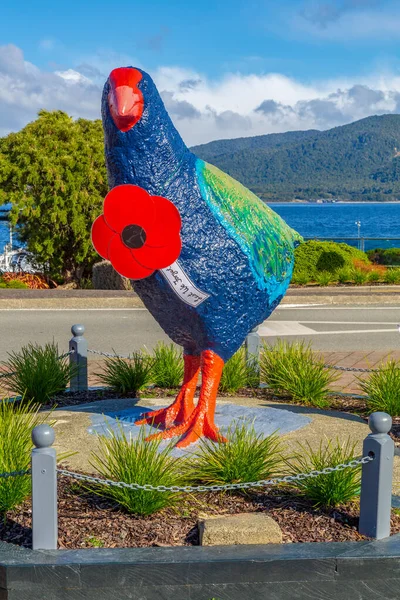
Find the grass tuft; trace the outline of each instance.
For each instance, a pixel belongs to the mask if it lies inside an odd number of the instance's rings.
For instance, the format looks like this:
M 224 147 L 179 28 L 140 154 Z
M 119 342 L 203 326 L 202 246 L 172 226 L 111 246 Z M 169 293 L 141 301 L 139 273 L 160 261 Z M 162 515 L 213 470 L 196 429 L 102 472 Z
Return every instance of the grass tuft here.
M 302 480 L 295 483 L 301 494 L 305 496 L 313 503 L 314 507 L 333 507 L 344 504 L 354 499 L 360 493 L 361 477 L 361 466 L 350 468 Z M 327 467 L 335 467 L 340 464 L 349 462 L 357 457 L 355 450 L 356 444 L 349 439 L 341 444 L 338 439 L 335 444 L 332 440 L 321 441 L 318 449 L 313 449 L 309 443 L 303 444 L 298 442 L 298 451 L 286 461 L 291 475 L 296 475 L 302 473 L 308 473 L 314 470 L 321 470 Z
M 258 364 L 256 359 L 247 361 L 245 348 L 241 347 L 225 364 L 223 370 L 219 388 L 221 392 L 228 393 L 233 393 L 243 388 L 250 387 L 255 388 L 259 386 L 260 380 Z
M 357 268 L 353 270 L 352 274 L 352 278 L 356 286 L 357 285 L 361 285 L 365 284 L 368 280 L 369 278 L 369 274 L 363 270 Z
M 316 282 L 317 282 L 319 286 L 325 287 L 329 285 L 335 278 L 333 274 L 327 271 L 323 271 L 319 273 L 318 273 L 316 278 Z
M 6 378 L 10 390 L 24 397 L 24 400 L 46 403 L 59 393 L 64 392 L 69 383 L 71 377 L 76 372 L 76 367 L 70 365 L 68 356 L 62 359 L 58 358 L 59 354 L 58 345 L 53 342 L 44 345 L 32 344 L 25 346 L 18 352 L 8 353 L 9 359 L 1 364 L 5 370 L 14 373 Z
M 132 483 L 170 486 L 181 485 L 183 481 L 181 466 L 183 460 L 171 455 L 173 442 L 163 449 L 159 448 L 162 440 L 145 441 L 145 428 L 140 428 L 139 436 L 135 439 L 127 436 L 125 431 L 120 424 L 118 435 L 110 431 L 110 437 L 103 435 L 99 436 L 99 450 L 92 453 L 90 461 L 92 466 L 105 478 L 128 483 Z M 94 490 L 96 494 L 112 499 L 129 512 L 143 516 L 149 515 L 175 504 L 179 494 L 171 492 L 146 491 L 104 486 L 99 484 Z
M 309 284 L 310 278 L 307 272 L 297 272 L 299 273 L 294 273 L 292 278 L 291 283 L 295 285 L 300 285 L 302 286 L 307 285 L 308 282 Z
M 303 342 L 295 342 L 291 344 L 285 341 L 278 340 L 275 346 L 264 345 L 261 352 L 260 359 L 261 380 L 267 384 L 276 393 L 290 394 L 294 400 L 305 404 L 323 408 L 329 405 L 327 397 L 331 384 L 338 379 L 339 375 L 332 370 L 325 367 L 324 362 L 312 349 L 310 345 Z
M 143 389 L 151 381 L 152 377 L 153 360 L 148 356 L 140 352 L 134 352 L 129 359 L 118 358 L 118 356 L 112 357 L 108 357 L 105 361 L 102 372 L 96 374 L 99 380 L 105 385 L 115 391 L 121 393 L 136 393 Z
M 377 371 L 371 373 L 367 379 L 357 378 L 361 389 L 365 392 L 368 397 L 366 401 L 368 409 L 372 412 L 377 411 L 384 411 L 394 417 L 400 416 L 400 361 L 390 360 Z
M 43 415 L 38 413 L 39 405 L 31 402 L 19 403 L 10 402 L 3 400 L 0 404 L 0 472 L 24 471 L 30 469 L 31 452 L 33 445 L 31 438 L 32 429 L 46 420 Z M 5 514 L 23 502 L 31 494 L 31 480 L 30 475 L 6 478 L 0 478 L 0 513 Z
M 165 388 L 176 388 L 180 386 L 183 380 L 184 368 L 184 363 L 182 353 L 174 344 L 166 344 L 163 342 L 159 342 L 155 347 L 153 351 L 154 362 L 152 370 L 152 382 L 155 386 Z
M 388 268 L 384 276 L 384 279 L 385 283 L 390 284 L 399 284 L 400 282 L 400 268 Z
M 339 283 L 344 284 L 350 282 L 352 279 L 352 273 L 349 267 L 343 268 L 337 271 L 336 276 Z
M 278 435 L 275 433 L 265 437 L 261 434 L 257 434 L 252 424 L 248 423 L 230 425 L 226 434 L 229 442 L 225 444 L 216 443 L 208 439 L 200 439 L 198 447 L 187 466 L 187 472 L 192 481 L 210 485 L 218 485 L 257 481 L 273 477 L 279 473 L 282 464 L 281 445 Z

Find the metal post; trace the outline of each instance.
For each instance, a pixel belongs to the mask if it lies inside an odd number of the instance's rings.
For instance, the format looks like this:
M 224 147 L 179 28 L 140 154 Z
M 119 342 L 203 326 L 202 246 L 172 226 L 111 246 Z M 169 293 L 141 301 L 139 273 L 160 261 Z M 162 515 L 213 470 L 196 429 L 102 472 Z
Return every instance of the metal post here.
M 50 550 L 57 549 L 58 535 L 57 510 L 57 482 L 56 459 L 56 450 L 52 447 L 55 437 L 53 428 L 46 424 L 42 424 L 35 427 L 32 432 L 32 440 L 36 448 L 32 449 L 31 462 L 32 490 L 32 527 L 33 539 L 32 548 L 36 550 L 40 549 Z
M 70 364 L 77 368 L 74 375 L 71 377 L 70 386 L 70 391 L 84 391 L 88 389 L 88 375 L 87 364 L 88 346 L 87 341 L 83 336 L 86 328 L 80 324 L 76 324 L 72 326 L 71 331 L 74 337 L 72 337 L 69 343 L 69 350 L 73 352 L 70 355 Z
M 369 426 L 372 432 L 365 438 L 363 446 L 363 456 L 372 456 L 374 460 L 362 465 L 359 532 L 371 538 L 380 539 L 390 536 L 390 527 L 394 449 L 394 443 L 388 434 L 392 425 L 392 418 L 385 412 L 375 412 L 369 418 Z
M 246 360 L 247 364 L 251 365 L 255 363 L 259 366 L 260 344 L 260 337 L 258 333 L 258 327 L 255 327 L 247 336 L 245 342 L 246 356 Z

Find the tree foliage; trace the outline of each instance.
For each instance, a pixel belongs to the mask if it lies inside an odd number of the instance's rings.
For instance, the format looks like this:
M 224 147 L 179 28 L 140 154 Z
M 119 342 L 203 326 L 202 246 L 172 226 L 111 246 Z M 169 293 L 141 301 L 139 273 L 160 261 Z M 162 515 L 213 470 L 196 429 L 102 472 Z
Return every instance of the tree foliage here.
M 92 222 L 101 213 L 102 203 L 107 191 L 107 182 L 103 148 L 103 135 L 101 121 L 74 120 L 62 111 L 49 112 L 41 110 L 37 119 L 18 132 L 0 139 L 0 203 L 13 203 L 10 215 L 11 224 L 18 225 L 19 236 L 40 265 L 44 265 L 51 275 L 62 277 L 66 280 L 80 279 L 98 257 L 91 244 L 90 233 Z
M 326 131 L 316 131 L 292 132 L 237 139 L 216 141 L 191 149 L 201 158 L 215 165 L 243 183 L 264 200 L 290 201 L 294 199 L 306 200 L 319 198 L 364 201 L 374 201 L 395 200 L 400 198 L 400 115 L 374 116 Z
M 307 274 L 308 281 L 315 280 L 321 272 L 334 273 L 340 269 L 346 268 L 350 269 L 354 267 L 354 260 L 362 261 L 360 263 L 369 263 L 366 253 L 344 243 L 340 243 L 312 240 L 310 240 L 300 245 L 295 249 L 295 258 L 294 275 L 295 279 L 302 274 Z

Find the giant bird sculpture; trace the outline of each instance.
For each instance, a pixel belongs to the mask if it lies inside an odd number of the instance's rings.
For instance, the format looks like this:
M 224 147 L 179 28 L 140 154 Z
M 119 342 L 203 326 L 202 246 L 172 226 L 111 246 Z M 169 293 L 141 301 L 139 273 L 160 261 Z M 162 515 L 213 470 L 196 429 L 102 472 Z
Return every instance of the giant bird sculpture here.
M 113 69 L 105 85 L 102 100 L 102 114 L 105 137 L 105 153 L 110 189 L 104 203 L 104 213 L 93 224 L 92 237 L 95 248 L 102 257 L 110 260 L 120 274 L 133 280 L 134 289 L 150 312 L 173 341 L 184 348 L 184 378 L 182 388 L 171 406 L 145 414 L 139 424 L 155 424 L 161 429 L 150 437 L 170 438 L 180 436 L 177 446 L 184 447 L 204 436 L 215 441 L 226 442 L 214 422 L 217 392 L 224 364 L 241 346 L 249 332 L 268 317 L 284 296 L 292 275 L 295 245 L 302 239 L 284 221 L 249 190 L 219 169 L 198 159 L 187 147 L 172 123 L 154 83 L 148 74 L 136 67 Z M 201 370 L 201 388 L 197 406 L 193 400 Z

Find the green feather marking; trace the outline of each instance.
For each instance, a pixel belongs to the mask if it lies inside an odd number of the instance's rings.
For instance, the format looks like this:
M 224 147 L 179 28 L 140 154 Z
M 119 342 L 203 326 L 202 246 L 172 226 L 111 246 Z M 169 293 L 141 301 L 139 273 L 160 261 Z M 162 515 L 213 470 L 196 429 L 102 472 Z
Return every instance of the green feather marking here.
M 271 286 L 271 278 L 277 283 L 284 282 L 291 273 L 294 260 L 294 247 L 303 240 L 301 236 L 287 225 L 284 220 L 272 210 L 253 193 L 237 181 L 214 166 L 197 160 L 197 175 L 202 194 L 209 207 L 229 234 L 238 244 L 249 259 L 251 268 L 261 290 Z

